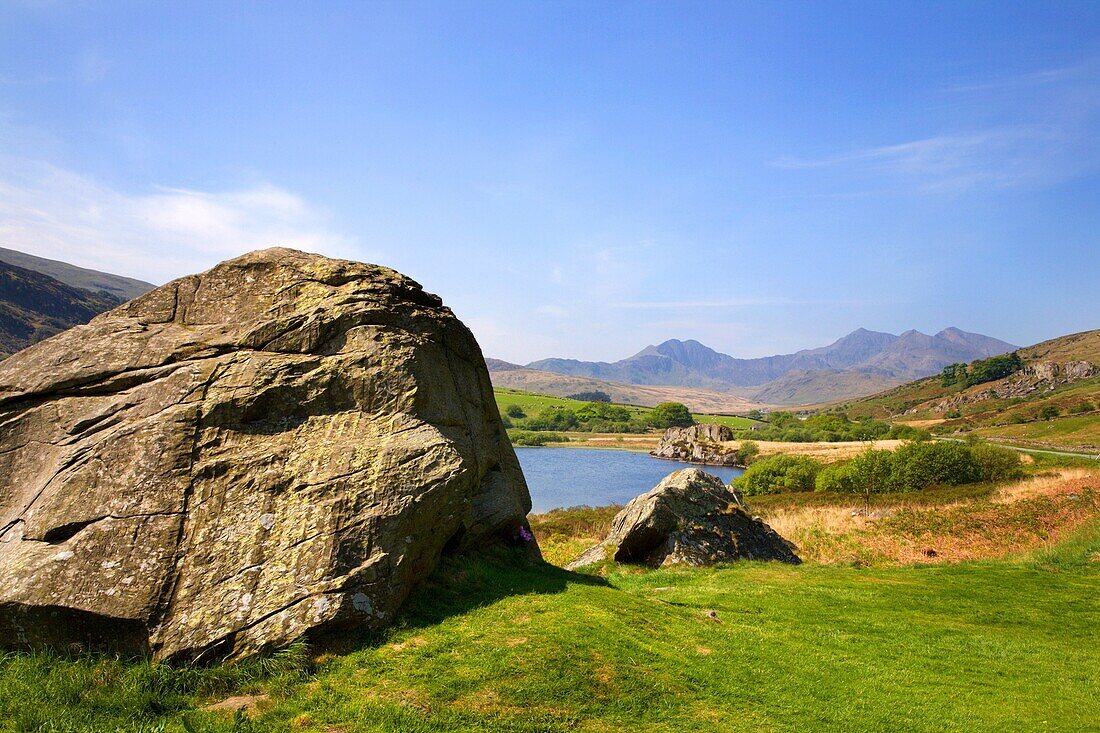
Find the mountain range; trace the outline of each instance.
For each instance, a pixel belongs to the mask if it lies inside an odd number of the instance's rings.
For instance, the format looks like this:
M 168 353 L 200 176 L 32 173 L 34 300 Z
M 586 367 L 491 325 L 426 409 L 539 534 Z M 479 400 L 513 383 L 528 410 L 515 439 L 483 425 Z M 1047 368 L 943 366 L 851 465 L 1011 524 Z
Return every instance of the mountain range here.
M 931 336 L 912 329 L 899 335 L 860 328 L 825 347 L 806 349 L 794 353 L 747 359 L 729 356 L 693 340 L 682 341 L 674 339 L 649 346 L 632 356 L 615 362 L 593 362 L 555 358 L 530 362 L 523 369 L 625 384 L 686 387 L 732 393 L 756 402 L 772 404 L 806 404 L 869 394 L 940 371 L 946 365 L 1010 352 L 1017 347 L 1002 340 L 950 327 Z

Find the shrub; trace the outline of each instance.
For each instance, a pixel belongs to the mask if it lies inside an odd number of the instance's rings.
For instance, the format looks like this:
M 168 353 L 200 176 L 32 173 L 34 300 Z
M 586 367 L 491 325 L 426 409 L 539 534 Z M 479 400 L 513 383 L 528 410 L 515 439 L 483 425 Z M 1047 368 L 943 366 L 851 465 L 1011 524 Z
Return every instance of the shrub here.
M 1073 414 L 1080 414 L 1089 412 L 1095 409 L 1094 405 L 1087 401 L 1083 401 L 1070 408 L 1070 412 Z
M 631 418 L 631 413 L 626 407 L 607 404 L 600 402 L 589 402 L 576 410 L 576 415 L 579 420 L 583 422 L 587 422 L 595 419 L 599 419 L 614 422 L 629 422 Z
M 1050 420 L 1059 416 L 1060 412 L 1058 406 L 1051 404 L 1046 404 L 1038 411 L 1038 418 L 1041 420 Z
M 512 404 L 505 407 L 505 412 L 508 417 L 518 419 L 526 418 L 526 414 L 522 408 L 522 407 L 517 404 Z
M 665 429 L 672 427 L 688 427 L 694 424 L 694 420 L 688 408 L 680 402 L 665 402 L 658 405 L 649 412 L 648 423 L 654 427 Z
M 750 440 L 742 440 L 736 453 L 738 462 L 743 466 L 748 466 L 756 459 L 759 454 L 759 448 L 758 444 Z
M 547 432 L 515 431 L 509 433 L 509 437 L 513 446 L 541 446 L 551 443 L 569 442 L 569 437 L 555 433 Z
M 888 439 L 917 441 L 918 442 L 930 440 L 931 435 L 928 431 L 908 425 L 893 425 L 885 436 Z
M 538 415 L 527 422 L 526 427 L 531 430 L 538 431 L 562 431 L 569 430 L 577 426 L 578 422 L 577 416 L 572 410 L 562 407 L 552 406 L 544 409 Z
M 1023 474 L 1022 463 L 1018 452 L 1001 447 L 985 443 L 981 443 L 971 447 L 971 453 L 978 467 L 980 481 L 1002 481 L 1021 477 Z
M 954 485 L 974 482 L 980 479 L 980 470 L 969 446 L 955 442 L 923 442 L 906 444 L 895 451 L 891 460 L 890 484 L 893 491 L 918 491 L 933 485 Z
M 746 495 L 777 493 L 784 491 L 810 491 L 814 489 L 816 477 L 822 467 L 821 463 L 808 457 L 780 454 L 757 460 L 746 470 L 745 474 L 734 481 L 734 485 Z
M 871 495 L 890 491 L 897 455 L 887 450 L 869 449 L 849 462 L 851 492 L 862 494 L 865 500 L 869 501 Z
M 854 475 L 852 469 L 852 461 L 830 464 L 822 468 L 815 480 L 815 490 L 821 492 L 852 493 L 856 492 Z

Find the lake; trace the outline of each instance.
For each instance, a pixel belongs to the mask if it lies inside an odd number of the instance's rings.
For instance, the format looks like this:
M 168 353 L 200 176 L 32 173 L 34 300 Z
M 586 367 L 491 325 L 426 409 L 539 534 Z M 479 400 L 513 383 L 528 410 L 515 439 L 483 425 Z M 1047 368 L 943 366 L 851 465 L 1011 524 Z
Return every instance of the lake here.
M 623 504 L 654 487 L 668 474 L 683 468 L 695 467 L 717 476 L 727 483 L 733 478 L 743 474 L 743 469 L 717 466 L 703 466 L 654 458 L 645 453 L 596 449 L 516 447 L 516 451 L 530 490 L 534 513 L 542 513 L 551 509 L 583 505 L 596 506 Z

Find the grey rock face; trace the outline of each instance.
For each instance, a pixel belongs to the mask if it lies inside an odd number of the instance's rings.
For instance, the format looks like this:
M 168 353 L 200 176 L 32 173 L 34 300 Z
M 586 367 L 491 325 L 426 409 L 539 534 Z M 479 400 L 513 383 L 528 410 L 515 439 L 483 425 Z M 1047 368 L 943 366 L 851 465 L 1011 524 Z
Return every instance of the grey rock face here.
M 529 492 L 498 415 L 482 354 L 471 334 L 438 299 L 407 278 L 386 268 L 275 249 L 256 252 L 171 283 L 0 362 L 0 645 L 20 647 L 59 644 L 114 648 L 178 662 L 244 656 L 307 635 L 389 623 L 414 584 L 433 570 L 442 552 L 513 540 L 530 508 Z
M 750 517 L 744 510 L 740 496 L 722 483 L 717 477 L 697 469 L 685 469 L 670 474 L 653 489 L 633 499 L 614 519 L 608 536 L 599 544 L 588 550 L 567 567 L 573 569 L 610 559 L 620 562 L 645 564 L 655 566 L 678 564 L 701 566 L 744 559 L 775 560 L 791 563 L 800 563 L 791 544 L 760 520 Z
M 661 458 L 712 465 L 737 465 L 736 453 L 721 442 L 734 440 L 733 432 L 726 426 L 717 424 L 699 424 L 688 427 L 680 428 L 668 428 L 651 455 Z

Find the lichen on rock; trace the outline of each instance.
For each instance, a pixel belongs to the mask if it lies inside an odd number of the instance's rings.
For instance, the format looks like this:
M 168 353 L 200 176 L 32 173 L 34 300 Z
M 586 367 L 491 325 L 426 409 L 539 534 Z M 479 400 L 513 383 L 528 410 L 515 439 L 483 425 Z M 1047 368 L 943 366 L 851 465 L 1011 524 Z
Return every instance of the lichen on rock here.
M 227 261 L 202 274 L 182 278 L 0 362 L 0 644 L 10 647 L 53 645 L 104 647 L 178 662 L 240 657 L 308 635 L 389 623 L 414 584 L 433 570 L 442 553 L 513 540 L 530 510 L 529 492 L 498 415 L 484 359 L 471 333 L 436 297 L 392 269 L 272 248 Z

